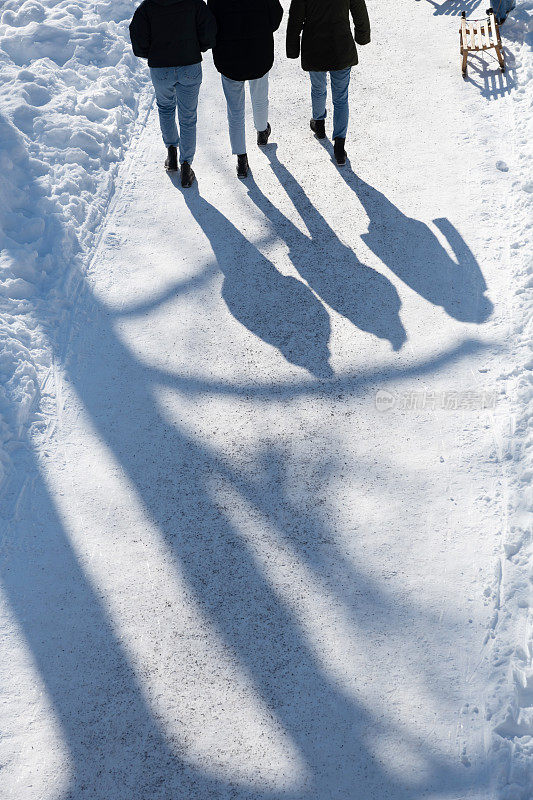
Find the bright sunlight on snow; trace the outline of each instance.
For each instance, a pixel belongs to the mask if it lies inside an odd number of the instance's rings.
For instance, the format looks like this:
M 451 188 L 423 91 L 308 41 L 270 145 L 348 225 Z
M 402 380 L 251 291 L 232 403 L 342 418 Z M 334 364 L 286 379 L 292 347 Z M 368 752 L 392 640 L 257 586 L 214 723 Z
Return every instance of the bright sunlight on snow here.
M 258 148 L 249 99 L 246 121 L 250 174 L 238 181 L 228 131 L 225 96 L 211 51 L 203 54 L 194 183 L 187 189 L 164 166 L 165 150 L 147 61 L 133 55 L 128 29 L 138 0 L 0 0 L 0 800 L 533 800 L 533 514 L 532 0 L 519 0 L 500 27 L 506 70 L 501 73 L 494 49 L 469 53 L 466 76 L 461 75 L 460 21 L 486 17 L 486 5 L 473 0 L 367 0 L 372 36 L 352 70 L 346 166 L 339 165 L 332 141 L 312 136 L 309 76 L 284 51 L 290 0 L 275 39 L 275 62 L 269 76 L 271 139 Z M 234 14 L 242 0 L 227 0 Z

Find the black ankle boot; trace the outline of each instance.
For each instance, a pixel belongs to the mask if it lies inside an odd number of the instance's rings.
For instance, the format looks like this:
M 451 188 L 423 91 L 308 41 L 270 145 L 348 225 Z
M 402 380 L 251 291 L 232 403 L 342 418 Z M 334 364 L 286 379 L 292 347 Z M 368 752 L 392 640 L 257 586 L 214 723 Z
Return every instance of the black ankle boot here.
M 195 178 L 195 174 L 188 162 L 183 162 L 181 166 L 181 184 L 183 188 L 187 188 L 191 187 L 194 182 Z
M 245 154 L 238 155 L 237 169 L 237 173 L 238 177 L 244 179 L 248 177 L 249 169 L 249 165 L 248 160 L 246 152 Z
M 271 127 L 268 122 L 267 127 L 264 131 L 259 131 L 257 134 L 257 142 L 258 146 L 262 147 L 267 145 L 269 137 L 271 133 Z
M 342 166 L 346 164 L 347 156 L 345 149 L 345 138 L 336 138 L 334 141 L 334 153 L 335 159 L 338 165 Z
M 177 147 L 171 145 L 168 149 L 168 153 L 167 158 L 165 162 L 165 168 L 170 172 L 177 172 L 178 168 Z
M 314 133 L 317 139 L 322 139 L 326 138 L 325 127 L 325 120 L 318 120 L 310 119 L 310 128 Z

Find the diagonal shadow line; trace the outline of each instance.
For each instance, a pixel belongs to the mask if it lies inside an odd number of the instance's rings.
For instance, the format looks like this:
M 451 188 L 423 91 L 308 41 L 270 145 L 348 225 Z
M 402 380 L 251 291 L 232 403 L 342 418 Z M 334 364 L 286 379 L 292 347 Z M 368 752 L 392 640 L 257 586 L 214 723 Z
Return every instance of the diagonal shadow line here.
M 321 800 L 340 787 L 331 785 L 317 790 L 310 783 L 300 791 L 274 791 L 243 786 L 211 777 L 183 761 L 163 736 L 146 698 L 145 693 L 111 622 L 106 607 L 82 568 L 43 479 L 37 476 L 32 502 L 39 508 L 40 517 L 12 528 L 8 537 L 17 544 L 0 564 L 2 585 L 43 680 L 64 734 L 74 778 L 62 800 L 159 800 L 212 800 Z M 388 781 L 378 785 L 379 794 L 369 795 L 352 788 L 348 796 L 354 800 L 367 800 L 371 797 L 408 800 L 426 796 L 425 788 L 401 787 L 396 780 L 392 795 Z M 461 787 L 459 771 L 455 777 L 447 775 L 448 786 Z M 421 743 L 413 738 L 411 745 L 417 750 Z M 396 734 L 410 740 L 410 734 L 403 731 Z M 376 729 L 368 719 L 367 733 Z M 38 464 L 36 460 L 33 465 L 38 476 Z
M 96 429 L 132 483 L 145 509 L 181 562 L 195 596 L 253 678 L 258 690 L 290 733 L 311 768 L 313 780 L 298 793 L 284 793 L 238 788 L 233 782 L 212 780 L 203 772 L 186 767 L 165 741 L 103 604 L 87 577 L 43 483 L 38 477 L 33 495 L 34 521 L 11 543 L 17 547 L 1 565 L 4 587 L 52 699 L 73 761 L 74 774 L 67 800 L 181 800 L 217 798 L 224 800 L 324 799 L 335 794 L 355 800 L 408 800 L 426 795 L 429 784 L 459 790 L 472 779 L 421 745 L 429 767 L 428 783 L 423 786 L 400 782 L 385 772 L 364 743 L 369 731 L 381 732 L 385 724 L 334 687 L 303 639 L 300 629 L 256 566 L 238 531 L 229 524 L 210 495 L 209 484 L 217 470 L 210 452 L 165 422 L 155 407 L 150 379 L 154 373 L 138 362 L 116 336 L 112 316 L 92 295 L 88 286 L 83 286 L 65 372 L 89 414 Z M 28 467 L 38 476 L 39 464 L 35 462 Z M 61 361 L 61 342 L 53 342 Z M 20 532 L 20 526 L 9 531 L 12 538 Z
M 20 525 L 14 525 L 4 537 L 4 544 L 9 540 L 8 555 L 0 563 L 2 585 L 42 676 L 60 722 L 74 767 L 74 782 L 63 800 L 87 798 L 126 800 L 153 798 L 241 798 L 279 799 L 280 794 L 243 788 L 207 776 L 186 764 L 169 748 L 144 697 L 144 692 L 109 619 L 106 608 L 85 574 L 41 476 L 37 460 L 30 457 L 24 465 L 24 472 L 37 476 L 33 486 L 31 516 Z
M 408 337 L 399 316 L 401 302 L 396 288 L 383 274 L 362 263 L 357 257 L 353 249 L 344 244 L 312 203 L 302 188 L 276 157 L 276 145 L 270 145 L 265 151 L 276 174 L 290 198 L 309 232 L 310 238 L 304 235 L 266 196 L 251 178 L 248 182 L 248 194 L 253 203 L 260 209 L 289 248 L 289 256 L 295 268 L 321 299 L 360 330 L 389 341 L 394 350 L 400 350 Z
M 457 230 L 447 221 L 446 231 L 453 231 L 453 240 L 456 246 L 460 239 L 462 259 L 456 263 L 448 254 L 431 229 L 422 221 L 407 216 L 384 195 L 353 172 L 348 164 L 338 169 L 339 174 L 364 208 L 369 220 L 368 231 L 360 237 L 379 260 L 414 291 L 432 304 L 443 308 L 449 316 L 463 322 L 479 324 L 487 320 L 492 311 L 493 305 L 485 295 L 487 286 L 479 265 L 472 252 Z M 274 173 L 303 218 L 310 219 L 315 224 L 316 211 L 299 184 L 284 164 L 280 162 L 274 146 L 264 150 Z M 329 141 L 320 139 L 320 144 L 332 157 L 333 149 Z
M 302 397 L 331 398 L 341 399 L 349 395 L 360 396 L 374 388 L 380 387 L 391 382 L 400 382 L 430 374 L 447 368 L 464 358 L 471 357 L 490 348 L 493 350 L 499 346 L 495 341 L 490 342 L 476 339 L 467 339 L 436 355 L 427 357 L 409 367 L 388 365 L 378 369 L 374 368 L 338 376 L 328 381 L 307 380 L 296 383 L 267 382 L 259 384 L 255 382 L 236 384 L 232 382 L 172 373 L 148 366 L 147 370 L 152 381 L 181 392 L 193 395 L 211 394 L 222 396 L 242 397 L 248 399 L 267 399 L 288 401 Z
M 128 316 L 132 317 L 145 315 L 157 309 L 166 303 L 190 292 L 204 287 L 219 271 L 217 263 L 208 263 L 201 272 L 188 278 L 177 281 L 164 291 L 141 302 L 124 307 L 117 308 L 115 311 L 116 316 L 121 318 Z
M 166 303 L 190 292 L 204 287 L 210 280 L 220 272 L 220 265 L 216 262 L 209 262 L 201 272 L 186 279 L 179 279 L 162 292 L 143 301 L 115 309 L 116 316 L 121 318 L 128 316 L 140 316 L 156 309 Z M 258 248 L 272 243 L 276 236 L 272 234 L 255 241 L 250 246 Z
M 0 577 L 3 589 L 31 651 L 63 733 L 73 777 L 63 800 L 141 800 L 161 798 L 235 798 L 250 800 L 250 792 L 246 788 L 228 787 L 227 782 L 212 778 L 188 764 L 169 746 L 147 702 L 144 690 L 115 631 L 104 603 L 82 568 L 39 470 L 39 463 L 33 459 L 25 467 L 36 475 L 31 501 L 39 513 L 10 528 L 6 537 L 11 543 L 8 554 L 0 562 Z M 277 800 L 274 793 L 261 793 L 262 800 Z
M 183 192 L 185 202 L 191 214 L 207 238 L 223 275 L 222 297 L 229 311 L 235 319 L 257 337 L 275 348 L 291 363 L 307 370 L 318 378 L 328 378 L 334 374 L 330 364 L 329 340 L 331 327 L 328 313 L 324 306 L 302 281 L 280 273 L 271 261 L 234 226 L 217 208 L 201 197 L 196 186 Z
M 163 420 L 156 409 L 142 368 L 114 335 L 112 321 L 94 299 L 87 297 L 87 314 L 80 324 L 81 338 L 74 349 L 76 353 L 65 366 L 68 377 L 91 417 L 93 424 L 124 470 L 148 513 L 169 546 L 174 549 L 200 606 L 205 610 L 232 651 L 251 676 L 260 695 L 276 715 L 302 754 L 313 776 L 312 785 L 302 796 L 322 798 L 334 787 L 337 794 L 360 800 L 375 797 L 405 798 L 415 796 L 422 787 L 402 786 L 383 772 L 364 743 L 369 731 L 380 731 L 382 724 L 372 719 L 362 707 L 331 684 L 307 646 L 295 621 L 262 575 L 239 531 L 232 527 L 210 495 L 209 485 L 219 470 L 209 451 Z M 430 770 L 439 777 L 445 769 L 447 785 L 460 785 L 465 777 L 427 754 Z M 119 391 L 120 401 L 115 407 L 110 400 L 115 396 L 117 374 L 130 392 Z M 385 613 L 377 596 L 373 598 L 377 614 Z M 94 381 L 95 369 L 100 380 Z

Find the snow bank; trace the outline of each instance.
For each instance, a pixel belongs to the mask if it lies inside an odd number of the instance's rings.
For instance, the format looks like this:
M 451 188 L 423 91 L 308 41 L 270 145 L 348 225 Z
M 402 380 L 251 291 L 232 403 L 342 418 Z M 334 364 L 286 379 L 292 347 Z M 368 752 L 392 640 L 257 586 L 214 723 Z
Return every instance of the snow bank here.
M 511 269 L 515 285 L 516 299 L 513 316 L 513 366 L 504 377 L 510 384 L 516 407 L 516 417 L 509 455 L 509 512 L 498 579 L 497 610 L 499 621 L 495 631 L 496 643 L 494 665 L 497 677 L 496 695 L 491 702 L 495 710 L 492 719 L 494 728 L 497 771 L 503 800 L 532 800 L 533 796 L 533 536 L 533 256 L 532 226 L 533 214 L 533 182 L 531 178 L 533 147 L 531 104 L 531 88 L 533 84 L 533 54 L 531 49 L 533 0 L 526 0 L 512 13 L 502 30 L 505 40 L 513 42 L 512 50 L 516 60 L 516 85 L 513 95 L 513 108 L 515 139 L 512 226 L 510 233 Z
M 9 474 L 9 453 L 30 421 L 39 425 L 39 401 L 51 359 L 46 340 L 67 309 L 73 277 L 90 249 L 112 193 L 116 172 L 136 119 L 147 72 L 130 51 L 127 26 L 137 3 L 133 0 L 101 0 L 89 3 L 84 0 L 5 0 L 0 11 L 0 490 Z

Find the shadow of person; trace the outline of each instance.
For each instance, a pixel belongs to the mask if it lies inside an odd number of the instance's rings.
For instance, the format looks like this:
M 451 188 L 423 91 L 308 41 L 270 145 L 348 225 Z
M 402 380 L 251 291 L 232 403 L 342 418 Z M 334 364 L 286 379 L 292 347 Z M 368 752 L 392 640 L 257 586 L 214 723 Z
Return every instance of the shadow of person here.
M 452 318 L 462 322 L 479 324 L 487 320 L 493 309 L 492 303 L 485 295 L 487 286 L 479 265 L 472 252 L 455 227 L 446 219 L 435 219 L 434 223 L 445 237 L 455 256 L 456 261 L 448 254 L 428 225 L 403 213 L 380 192 L 361 179 L 348 166 L 338 170 L 345 182 L 356 195 L 365 209 L 369 219 L 369 231 L 360 237 L 382 262 L 406 284 L 422 297 L 437 306 L 441 306 Z M 322 144 L 332 154 L 333 150 L 331 144 Z
M 289 248 L 289 256 L 296 270 L 322 300 L 362 331 L 390 342 L 395 351 L 400 350 L 407 337 L 399 316 L 401 301 L 395 288 L 385 276 L 360 262 L 352 249 L 344 244 L 311 202 L 300 185 L 286 167 L 278 160 L 276 144 L 263 149 L 274 173 L 301 217 L 309 233 L 305 235 L 268 199 L 253 180 L 249 177 L 248 190 L 250 198 L 271 222 L 277 234 L 285 240 Z
M 117 334 L 115 313 L 100 302 L 80 273 L 74 319 L 51 342 L 55 355 L 88 419 L 153 526 L 172 551 L 194 599 L 222 639 L 237 676 L 243 670 L 279 725 L 291 738 L 306 767 L 306 778 L 295 788 L 275 789 L 258 781 L 244 786 L 236 779 L 220 776 L 205 759 L 199 767 L 186 758 L 182 740 L 170 739 L 127 644 L 128 634 L 120 630 L 106 590 L 89 570 L 90 557 L 73 544 L 66 515 L 59 513 L 50 494 L 50 476 L 41 476 L 42 460 L 32 457 L 17 474 L 31 479 L 31 491 L 19 493 L 21 515 L 3 529 L 4 558 L 0 559 L 1 584 L 42 679 L 62 735 L 67 764 L 58 780 L 65 780 L 63 800 L 324 800 L 328 798 L 411 800 L 428 796 L 430 789 L 459 793 L 472 778 L 458 762 L 438 753 L 433 744 L 419 740 L 407 723 L 400 732 L 381 709 L 365 703 L 341 687 L 310 643 L 296 613 L 270 583 L 246 537 L 217 500 L 214 487 L 228 482 L 240 493 L 252 477 L 246 469 L 229 467 L 211 446 L 169 422 L 155 395 L 160 381 Z M 381 737 L 410 743 L 428 769 L 417 775 L 387 769 L 374 744 Z M 376 585 L 366 598 L 387 625 L 390 591 Z M 187 741 L 187 695 L 177 670 L 171 689 L 183 704 L 183 740 Z M 285 473 L 283 461 L 267 449 L 265 462 L 274 461 L 271 480 Z M 24 164 L 29 186 L 37 197 L 40 190 L 27 157 Z M 276 526 L 297 524 L 292 516 L 299 512 L 288 507 Z M 57 214 L 58 248 L 70 239 Z M 184 642 L 174 636 L 166 643 L 178 653 Z M 353 585 L 360 583 L 360 571 L 354 566 L 350 576 Z M 254 494 L 266 498 L 264 487 L 259 485 Z M 329 531 L 324 527 L 319 536 L 326 543 Z M 418 628 L 431 622 L 419 615 Z M 190 630 L 190 636 L 204 635 L 203 631 Z M 142 585 L 130 587 L 142 593 Z M 240 396 L 247 390 L 235 387 Z
M 303 282 L 289 276 L 283 276 L 263 254 L 217 209 L 201 196 L 196 184 L 182 193 L 192 215 L 207 237 L 224 278 L 222 296 L 231 314 L 246 328 L 265 342 L 278 349 L 289 362 L 305 369 L 318 378 L 330 378 L 334 374 L 329 362 L 330 319 L 327 310 Z

